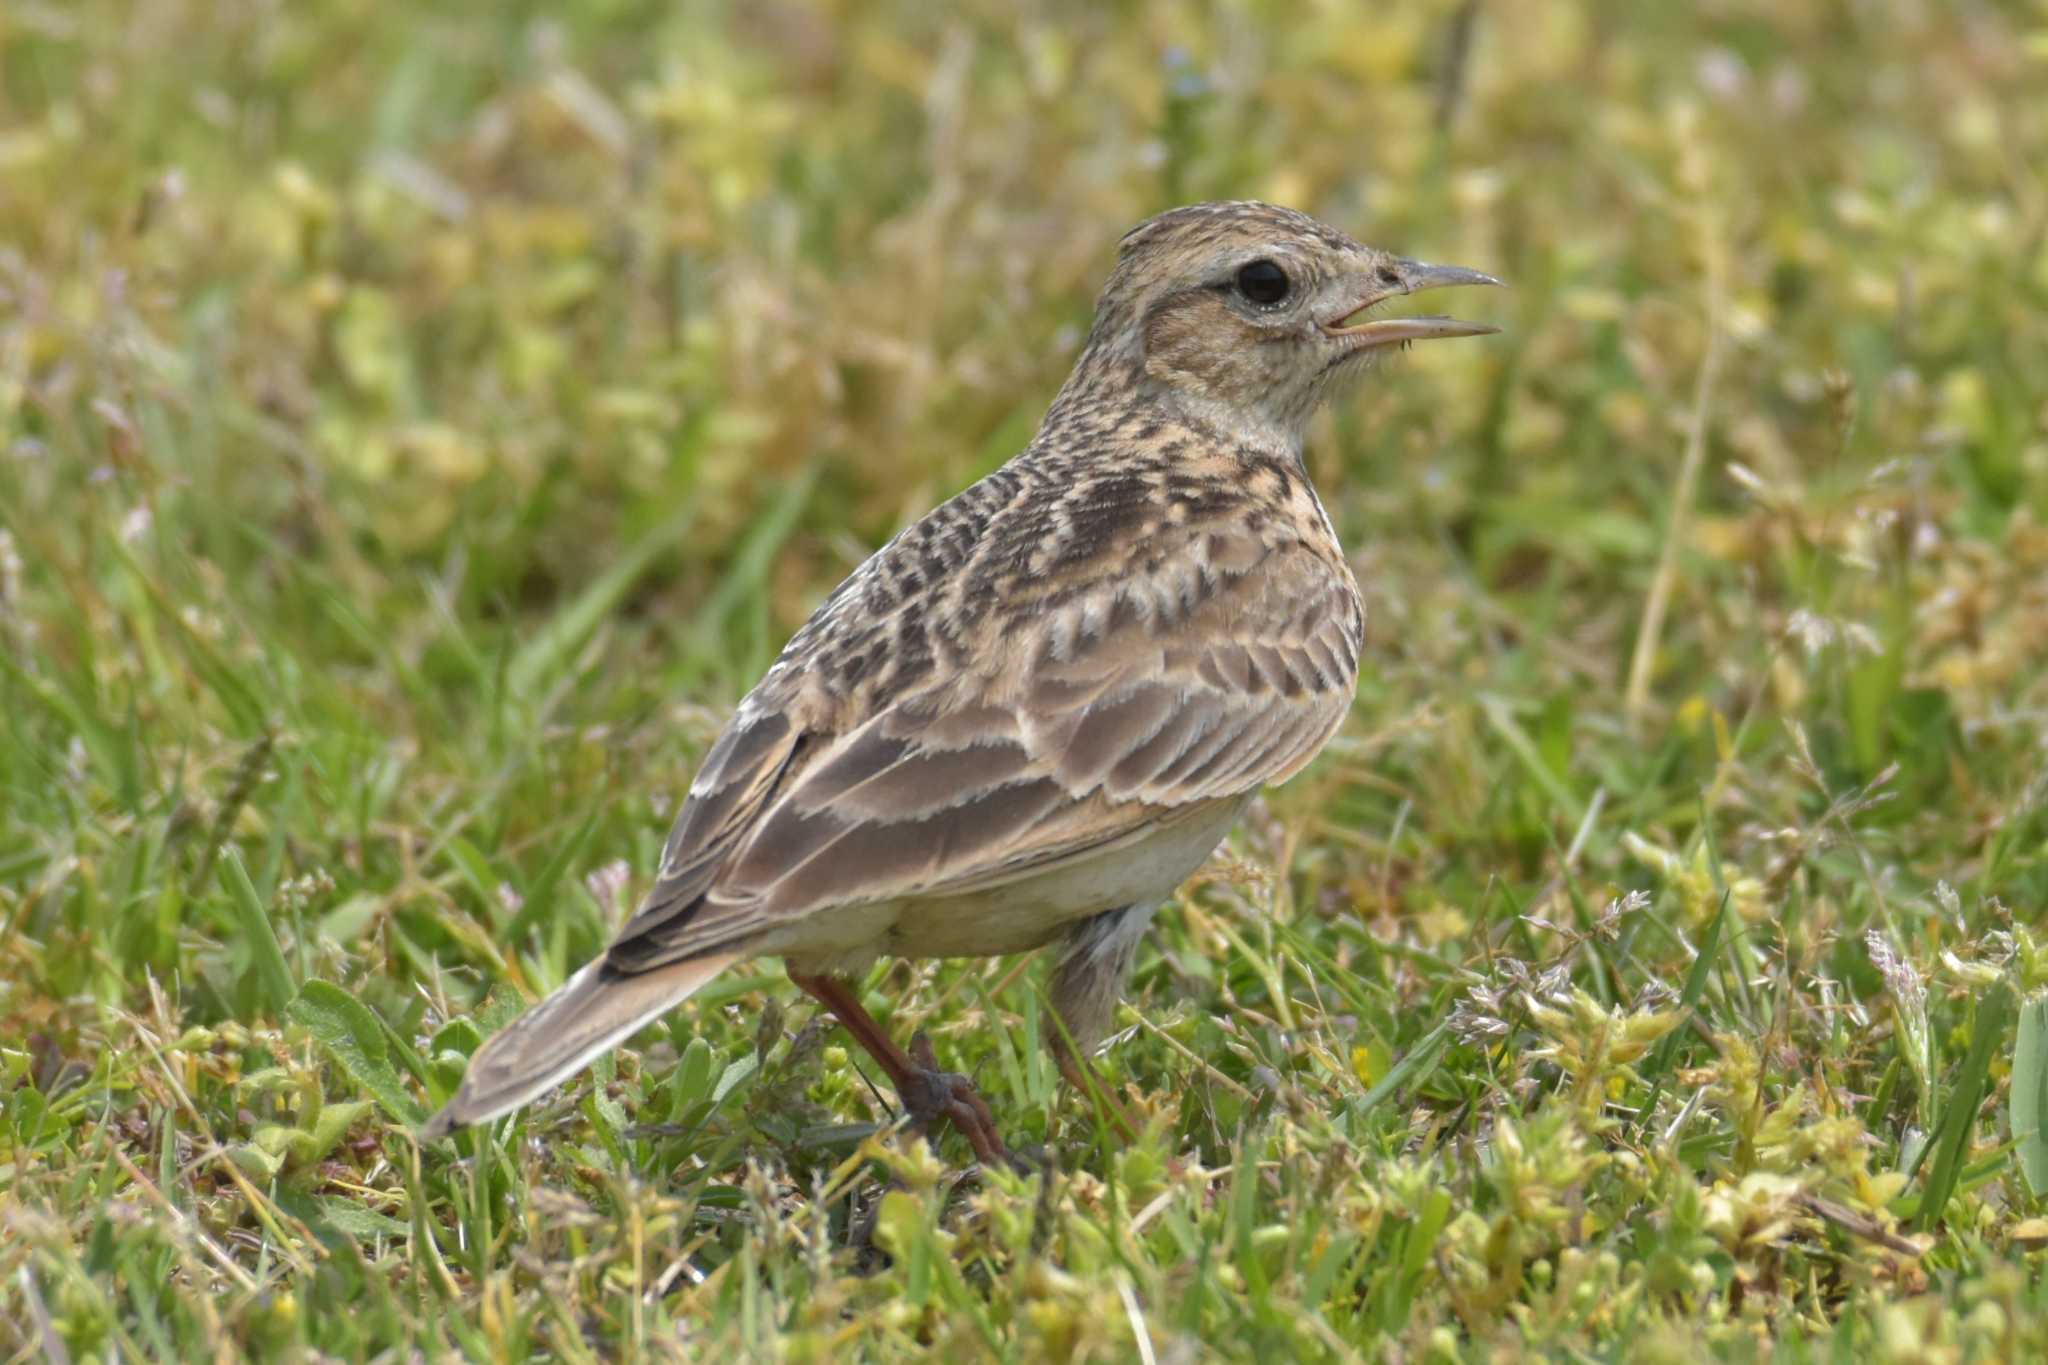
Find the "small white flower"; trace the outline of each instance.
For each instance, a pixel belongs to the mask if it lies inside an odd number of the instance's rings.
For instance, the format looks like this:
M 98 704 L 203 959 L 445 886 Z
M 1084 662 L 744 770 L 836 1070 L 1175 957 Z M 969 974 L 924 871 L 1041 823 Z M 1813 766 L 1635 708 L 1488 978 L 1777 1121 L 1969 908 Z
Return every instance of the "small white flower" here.
M 1916 1010 L 1924 1010 L 1926 999 L 1925 987 L 1918 971 L 1898 954 L 1882 930 L 1872 929 L 1866 933 L 1866 944 L 1871 960 L 1884 977 L 1887 989 L 1901 1007 Z
M 1934 889 L 1934 897 L 1943 912 L 1960 927 L 1965 922 L 1959 895 L 1945 880 L 1938 880 Z
M 586 875 L 585 884 L 592 898 L 600 907 L 610 910 L 620 907 L 630 876 L 630 868 L 626 860 L 620 859 L 606 864 Z
M 1836 631 L 1834 624 L 1826 618 L 1802 608 L 1793 613 L 1786 625 L 1786 636 L 1798 639 L 1809 657 L 1815 656 L 1835 641 Z

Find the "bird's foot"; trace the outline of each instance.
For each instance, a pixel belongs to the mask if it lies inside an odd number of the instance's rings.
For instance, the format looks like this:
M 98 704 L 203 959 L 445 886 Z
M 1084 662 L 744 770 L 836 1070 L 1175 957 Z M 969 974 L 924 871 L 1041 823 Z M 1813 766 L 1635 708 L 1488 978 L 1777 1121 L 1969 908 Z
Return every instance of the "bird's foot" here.
M 1008 1149 L 998 1132 L 992 1112 L 966 1075 L 941 1071 L 928 1037 L 921 1031 L 912 1039 L 908 1053 L 915 1066 L 899 1089 L 899 1099 L 918 1129 L 927 1133 L 935 1122 L 944 1118 L 967 1139 L 983 1165 L 1001 1164 L 1021 1173 L 1030 1168 Z

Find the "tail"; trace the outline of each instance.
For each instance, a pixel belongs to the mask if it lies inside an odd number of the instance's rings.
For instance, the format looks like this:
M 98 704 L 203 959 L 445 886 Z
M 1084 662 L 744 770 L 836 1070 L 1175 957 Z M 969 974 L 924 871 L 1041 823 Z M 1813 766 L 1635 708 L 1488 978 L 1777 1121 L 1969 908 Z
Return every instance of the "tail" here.
M 618 973 L 601 957 L 584 967 L 565 985 L 496 1034 L 475 1055 L 454 1098 L 420 1128 L 420 1139 L 429 1142 L 527 1103 L 569 1077 L 698 990 L 740 955 L 734 952 L 700 957 L 638 973 Z

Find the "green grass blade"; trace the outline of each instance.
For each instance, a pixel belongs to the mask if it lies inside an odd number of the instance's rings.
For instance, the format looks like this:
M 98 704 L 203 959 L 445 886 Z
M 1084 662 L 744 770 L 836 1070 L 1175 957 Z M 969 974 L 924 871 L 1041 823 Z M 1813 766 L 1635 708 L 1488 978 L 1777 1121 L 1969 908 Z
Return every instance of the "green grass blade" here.
M 1525 774 L 1544 792 L 1572 826 L 1576 826 L 1585 816 L 1584 804 L 1557 775 L 1545 760 L 1536 743 L 1515 718 L 1507 700 L 1491 694 L 1481 694 L 1478 699 L 1483 713 L 1516 758 Z
M 218 877 L 236 917 L 239 929 L 252 954 L 263 1003 L 271 1014 L 281 1017 L 297 992 L 297 985 L 281 947 L 272 922 L 237 850 L 231 847 L 223 850 L 218 867 Z
M 1397 1062 L 1393 1065 L 1382 1079 L 1351 1105 L 1353 1116 L 1361 1116 L 1369 1112 L 1402 1087 L 1427 1075 L 1439 1059 L 1440 1054 L 1449 1037 L 1449 1024 L 1440 1023 L 1420 1040 Z
M 2010 1081 L 2009 1126 L 2029 1188 L 2037 1198 L 2048 1195 L 2048 995 L 2038 995 L 2021 1005 Z
M 1729 895 L 1724 892 L 1688 975 L 1680 997 L 1679 1008 L 1688 1019 L 1695 1017 L 1719 948 L 1721 933 L 1729 909 Z M 1688 1031 L 1683 1025 L 1668 1032 L 1639 1072 L 1651 1084 L 1651 1090 L 1641 1110 L 1642 1124 L 1646 1127 L 1652 1121 L 1665 1079 L 1670 1073 L 1680 1046 Z
M 546 923 L 556 901 L 556 891 L 567 871 L 582 854 L 598 824 L 599 812 L 593 809 L 557 848 L 526 889 L 522 904 L 500 933 L 501 942 L 509 949 L 519 947 L 535 926 Z
M 1918 1220 L 1923 1230 L 1933 1227 L 1940 1219 L 1960 1177 L 1988 1079 L 1991 1059 L 2004 1037 L 2005 1021 L 2013 1000 L 2009 989 L 2001 982 L 1978 1001 L 1971 1046 L 1952 1090 L 1934 1139 L 1937 1149 L 1934 1165 L 1929 1172 Z
M 560 670 L 664 552 L 672 550 L 696 518 L 693 505 L 639 536 L 603 573 L 529 639 L 511 659 L 506 672 L 508 688 L 515 696 L 534 697 L 551 685 Z

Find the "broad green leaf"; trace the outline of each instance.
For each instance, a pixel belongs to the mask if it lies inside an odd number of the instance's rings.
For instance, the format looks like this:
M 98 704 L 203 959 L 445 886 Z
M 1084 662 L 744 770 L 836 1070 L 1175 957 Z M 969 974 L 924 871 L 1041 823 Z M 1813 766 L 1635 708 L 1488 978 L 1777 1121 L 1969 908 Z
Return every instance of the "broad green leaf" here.
M 389 1216 L 344 1200 L 331 1198 L 318 1201 L 314 1222 L 325 1230 L 359 1238 L 391 1237 L 408 1238 L 411 1234 L 411 1226 Z
M 749 1053 L 726 1066 L 712 1094 L 713 1103 L 721 1103 L 735 1087 L 754 1074 L 759 1065 L 758 1053 Z
M 711 1081 L 712 1053 L 709 1044 L 701 1038 L 692 1038 L 685 1047 L 670 1084 L 676 1113 L 708 1096 Z
M 390 1118 L 414 1126 L 425 1117 L 421 1108 L 401 1084 L 391 1060 L 383 1028 L 369 1008 L 334 983 L 313 980 L 288 1007 L 291 1019 L 307 1028 L 337 1063 L 376 1100 Z

